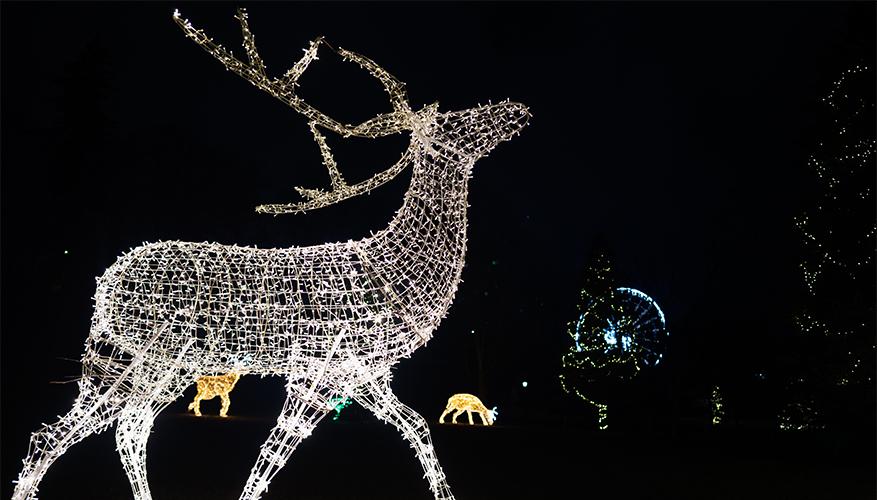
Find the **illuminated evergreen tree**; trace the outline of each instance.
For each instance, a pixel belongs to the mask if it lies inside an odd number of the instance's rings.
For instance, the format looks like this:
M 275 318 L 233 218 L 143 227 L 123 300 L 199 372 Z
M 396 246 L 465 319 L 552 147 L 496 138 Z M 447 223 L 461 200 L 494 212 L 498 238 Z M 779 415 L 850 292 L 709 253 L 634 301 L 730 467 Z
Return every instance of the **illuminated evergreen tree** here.
M 594 307 L 611 310 L 615 305 L 614 296 L 621 277 L 620 273 L 615 269 L 615 253 L 602 235 L 597 235 L 586 255 L 585 266 L 580 281 L 581 285 L 579 301 L 576 305 L 575 318 L 568 323 L 568 333 L 576 342 L 576 346 L 562 357 L 563 369 L 559 379 L 565 392 L 575 394 L 598 408 L 600 428 L 604 429 L 609 425 L 606 421 L 607 401 L 616 384 L 609 379 L 627 379 L 637 374 L 634 365 L 611 358 L 603 349 L 578 349 L 580 338 L 584 343 L 589 339 L 580 337 L 600 336 L 599 325 L 579 325 L 580 319 L 585 311 Z M 594 331 L 586 331 L 588 326 Z
M 621 402 L 627 407 L 627 414 L 642 413 L 643 389 L 653 393 L 640 375 L 644 369 L 655 367 L 661 360 L 667 336 L 664 314 L 652 298 L 640 291 L 619 286 L 623 281 L 623 276 L 614 265 L 615 255 L 603 237 L 598 235 L 588 252 L 581 280 L 582 284 L 576 317 L 568 323 L 567 331 L 575 343 L 562 358 L 561 386 L 568 393 L 573 393 L 597 407 L 600 430 L 608 427 L 608 407 L 617 408 Z M 631 410 L 638 403 L 641 409 Z
M 818 177 L 823 189 L 819 196 L 809 201 L 796 223 L 803 233 L 804 255 L 801 267 L 806 289 L 794 315 L 800 331 L 797 343 L 802 346 L 788 393 L 790 398 L 780 416 L 782 427 L 792 429 L 822 428 L 827 426 L 869 428 L 873 431 L 875 403 L 875 264 L 876 234 L 874 191 L 877 180 L 875 165 L 875 87 L 874 28 L 857 32 L 854 27 L 862 21 L 851 20 L 852 28 L 834 61 L 844 65 L 821 104 L 806 169 Z M 869 17 L 873 24 L 874 8 L 871 4 Z

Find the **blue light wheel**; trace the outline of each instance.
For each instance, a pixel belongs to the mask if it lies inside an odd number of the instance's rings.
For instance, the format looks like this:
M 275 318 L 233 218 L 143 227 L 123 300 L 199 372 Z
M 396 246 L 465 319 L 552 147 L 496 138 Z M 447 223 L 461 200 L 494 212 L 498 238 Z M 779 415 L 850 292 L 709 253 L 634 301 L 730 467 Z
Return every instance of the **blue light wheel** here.
M 635 371 L 628 375 L 631 376 L 641 369 L 659 364 L 663 354 L 668 333 L 666 327 L 664 314 L 652 298 L 640 291 L 630 288 L 617 288 L 590 302 L 576 324 L 574 337 L 576 351 L 590 353 L 587 357 L 596 368 L 607 368 L 612 363 L 619 363 L 629 369 L 635 367 Z

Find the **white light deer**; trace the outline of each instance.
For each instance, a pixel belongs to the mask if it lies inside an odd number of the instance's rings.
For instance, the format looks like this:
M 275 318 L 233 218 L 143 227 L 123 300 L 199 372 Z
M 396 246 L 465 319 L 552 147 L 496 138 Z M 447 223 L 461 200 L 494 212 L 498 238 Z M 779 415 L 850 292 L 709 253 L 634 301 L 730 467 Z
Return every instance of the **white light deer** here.
M 150 499 L 145 462 L 146 443 L 155 417 L 200 376 L 230 372 L 236 360 L 249 355 L 247 373 L 286 376 L 286 402 L 239 498 L 258 499 L 301 440 L 307 436 L 323 416 L 334 408 L 333 398 L 351 397 L 381 419 L 395 425 L 415 449 L 436 499 L 453 498 L 435 454 L 425 419 L 397 400 L 390 387 L 390 367 L 428 341 L 451 305 L 463 268 L 466 238 L 467 183 L 474 162 L 524 127 L 530 115 L 525 105 L 507 102 L 440 114 L 437 103 L 415 112 L 409 106 L 403 84 L 367 58 L 339 48 L 338 53 L 368 69 L 388 90 L 394 110 L 356 126 L 339 124 L 299 99 L 294 92 L 296 81 L 314 58 L 321 39 L 314 41 L 301 60 L 281 78 L 267 78 L 244 13 L 238 15 L 250 64 L 242 63 L 175 12 L 173 17 L 186 34 L 225 65 L 307 117 L 332 179 L 333 192 L 298 189 L 309 201 L 301 204 L 260 206 L 256 210 L 273 214 L 315 209 L 370 190 L 412 164 L 412 180 L 401 207 L 387 228 L 362 240 L 280 249 L 261 249 L 206 243 L 162 242 L 141 246 L 120 257 L 97 281 L 94 316 L 82 361 L 83 371 L 74 407 L 57 422 L 33 433 L 13 499 L 33 499 L 48 467 L 72 445 L 118 421 L 116 435 L 119 453 L 137 500 Z M 317 125 L 347 136 L 375 137 L 409 131 L 409 147 L 396 165 L 359 184 L 348 186 L 342 179 Z

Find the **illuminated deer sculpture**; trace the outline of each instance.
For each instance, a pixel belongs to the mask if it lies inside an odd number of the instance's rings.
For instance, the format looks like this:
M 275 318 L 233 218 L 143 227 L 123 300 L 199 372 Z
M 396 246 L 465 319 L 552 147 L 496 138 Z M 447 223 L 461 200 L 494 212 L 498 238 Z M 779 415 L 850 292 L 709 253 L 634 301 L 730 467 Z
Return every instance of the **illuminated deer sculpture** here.
M 439 423 L 444 423 L 444 417 L 453 410 L 452 423 L 456 424 L 457 416 L 466 411 L 470 425 L 474 425 L 472 414 L 473 412 L 478 413 L 482 421 L 485 426 L 493 425 L 497 413 L 495 406 L 493 410 L 488 410 L 483 404 L 480 399 L 473 395 L 464 393 L 453 395 L 448 401 L 446 408 L 439 418 Z
M 227 417 L 227 412 L 230 405 L 230 398 L 229 394 L 233 390 L 241 375 L 240 373 L 227 373 L 229 374 L 215 376 L 207 375 L 202 375 L 196 380 L 197 393 L 192 403 L 189 404 L 188 409 L 193 410 L 196 416 L 202 416 L 200 409 L 200 402 L 203 400 L 211 400 L 217 396 L 221 397 L 222 405 L 220 412 L 220 417 Z
M 295 205 L 262 205 L 256 210 L 273 214 L 315 209 L 373 189 L 411 164 L 412 180 L 401 207 L 387 228 L 365 239 L 303 247 L 260 249 L 207 243 L 161 242 L 141 246 L 120 257 L 97 281 L 94 316 L 82 361 L 83 373 L 74 407 L 57 422 L 33 434 L 13 499 L 32 499 L 48 467 L 73 444 L 116 423 L 117 447 L 136 500 L 150 499 L 145 462 L 146 444 L 155 416 L 201 376 L 230 372 L 236 359 L 248 356 L 247 373 L 285 376 L 287 396 L 281 413 L 261 451 L 240 498 L 258 499 L 302 439 L 308 436 L 321 418 L 335 407 L 334 398 L 351 397 L 381 419 L 395 425 L 415 449 L 436 499 L 453 498 L 437 459 L 424 418 L 397 400 L 390 387 L 392 366 L 427 342 L 452 303 L 464 264 L 468 179 L 475 161 L 522 129 L 530 115 L 522 104 L 507 102 L 440 114 L 437 103 L 412 112 L 403 84 L 367 58 L 339 48 L 338 53 L 363 67 L 380 80 L 388 92 L 394 110 L 356 126 L 342 125 L 305 103 L 293 93 L 298 78 L 316 56 L 321 39 L 315 40 L 300 61 L 281 78 L 268 79 L 242 9 L 239 14 L 249 65 L 238 60 L 175 12 L 173 17 L 188 36 L 232 70 L 307 117 L 331 177 L 333 191 L 298 189 L 309 201 Z M 376 137 L 408 131 L 410 144 L 398 163 L 367 181 L 351 186 L 344 182 L 317 125 L 345 136 Z

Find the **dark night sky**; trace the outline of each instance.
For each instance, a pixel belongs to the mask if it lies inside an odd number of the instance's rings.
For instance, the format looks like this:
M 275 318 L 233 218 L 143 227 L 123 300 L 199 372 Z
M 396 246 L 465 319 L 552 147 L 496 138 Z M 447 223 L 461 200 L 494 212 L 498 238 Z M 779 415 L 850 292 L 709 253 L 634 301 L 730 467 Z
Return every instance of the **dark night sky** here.
M 510 353 L 520 370 L 493 381 L 495 394 L 526 378 L 556 385 L 555 356 L 567 341 L 564 325 L 573 309 L 582 257 L 596 234 L 606 235 L 633 287 L 678 306 L 665 305 L 671 325 L 684 319 L 710 262 L 719 258 L 731 278 L 750 262 L 753 315 L 780 304 L 796 276 L 795 199 L 813 189 L 802 174 L 802 134 L 828 83 L 820 72 L 851 4 L 841 3 L 310 3 L 249 3 L 250 25 L 270 75 L 285 73 L 315 37 L 368 56 L 406 83 L 414 108 L 439 100 L 442 112 L 508 99 L 528 104 L 534 117 L 521 135 L 477 163 L 470 186 L 469 265 L 454 306 L 430 346 L 402 364 L 396 379 L 402 400 L 427 380 L 440 401 L 448 391 L 475 391 L 460 361 L 459 333 L 485 317 L 526 330 L 507 334 L 537 355 L 534 362 Z M 306 215 L 271 217 L 253 213 L 256 204 L 298 202 L 293 186 L 328 187 L 328 179 L 304 119 L 230 72 L 184 36 L 172 19 L 174 8 L 218 42 L 243 57 L 234 3 L 32 3 L 2 2 L 2 341 L 4 418 L 26 396 L 10 382 L 66 398 L 74 388 L 46 383 L 79 373 L 76 364 L 58 358 L 78 358 L 87 333 L 94 279 L 122 253 L 144 241 L 175 239 L 259 246 L 302 245 L 358 238 L 385 226 L 401 201 L 410 173 L 369 195 Z M 99 166 L 77 167 L 56 157 L 59 87 L 54 81 L 96 35 L 105 47 L 113 85 L 100 109 L 111 121 Z M 302 98 L 340 121 L 355 124 L 390 109 L 378 82 L 326 50 L 301 81 Z M 390 138 L 366 144 L 330 136 L 329 143 L 346 178 L 358 182 L 397 159 L 406 139 Z M 64 410 L 58 401 L 25 411 L 27 428 Z M 493 285 L 495 302 L 476 298 Z M 718 233 L 728 240 L 713 249 L 710 238 Z

